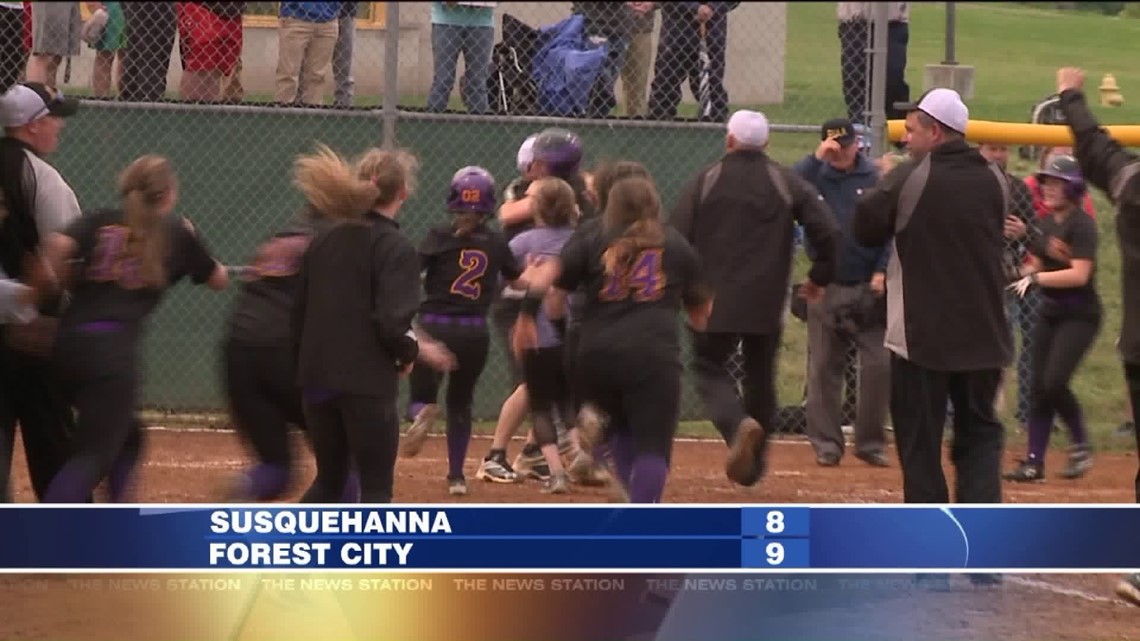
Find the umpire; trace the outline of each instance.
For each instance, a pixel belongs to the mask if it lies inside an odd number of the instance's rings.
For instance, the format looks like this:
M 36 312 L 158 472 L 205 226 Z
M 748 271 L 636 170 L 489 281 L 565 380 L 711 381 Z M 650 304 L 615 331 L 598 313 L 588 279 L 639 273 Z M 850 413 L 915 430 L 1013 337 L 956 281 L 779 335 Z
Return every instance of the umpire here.
M 42 159 L 56 150 L 65 118 L 77 112 L 78 102 L 65 98 L 39 82 L 13 85 L 0 99 L 0 116 L 6 133 L 0 141 L 0 194 L 6 206 L 0 211 L 0 268 L 12 278 L 24 280 L 27 261 L 39 253 L 42 240 L 66 227 L 81 214 L 75 193 L 54 167 Z M 16 424 L 20 425 L 32 486 L 39 499 L 70 453 L 69 442 L 75 422 L 59 391 L 47 356 L 63 301 L 58 297 L 40 303 L 39 316 L 31 324 L 5 326 L 0 344 L 0 466 L 0 498 L 11 500 L 8 484 Z
M 888 264 L 886 282 L 888 314 L 885 345 L 891 352 L 891 412 L 903 474 L 905 503 L 948 503 L 950 499 L 942 464 L 942 444 L 948 397 L 954 410 L 952 457 L 956 469 L 956 501 L 967 503 L 1001 503 L 1000 467 L 1005 429 L 995 415 L 994 402 L 1003 368 L 1011 362 L 1012 338 L 1004 306 L 1006 279 L 1002 269 L 1004 220 L 1009 209 L 1010 188 L 1004 173 L 967 143 L 963 135 L 968 121 L 968 109 L 953 89 L 932 89 L 915 104 L 906 104 L 906 142 L 912 158 L 891 170 L 858 200 L 853 230 L 857 242 L 874 247 L 894 239 L 894 251 Z
M 780 343 L 792 261 L 794 228 L 800 222 L 815 251 L 808 281 L 801 289 L 809 300 L 817 300 L 835 277 L 840 232 L 828 207 L 812 184 L 770 158 L 765 152 L 769 139 L 769 125 L 763 113 L 743 110 L 734 113 L 727 124 L 726 155 L 699 173 L 687 186 L 675 206 L 671 222 L 697 250 L 716 301 L 706 332 L 694 334 L 694 364 L 698 389 L 710 418 L 731 449 L 726 466 L 727 477 L 744 486 L 754 485 L 763 475 L 766 467 L 767 432 L 771 430 L 776 413 L 775 360 Z M 742 343 L 745 375 L 743 408 L 727 364 Z

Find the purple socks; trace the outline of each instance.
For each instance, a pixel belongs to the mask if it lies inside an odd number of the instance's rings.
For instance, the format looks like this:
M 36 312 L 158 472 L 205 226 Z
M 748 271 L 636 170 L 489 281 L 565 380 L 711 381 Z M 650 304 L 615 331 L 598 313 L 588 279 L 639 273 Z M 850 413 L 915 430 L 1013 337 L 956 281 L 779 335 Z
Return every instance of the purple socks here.
M 632 436 L 627 432 L 620 432 L 611 435 L 608 444 L 616 475 L 624 488 L 629 492 L 635 456 Z
M 632 474 L 628 489 L 631 503 L 660 503 L 668 472 L 668 464 L 665 458 L 660 456 L 647 454 L 638 454 L 634 460 Z
M 448 479 L 454 479 L 463 478 L 463 469 L 471 433 L 471 426 L 470 421 L 463 421 L 459 417 L 453 418 L 453 414 L 459 414 L 455 412 L 448 412 L 447 421 L 447 432 L 446 436 L 448 453 Z
M 127 493 L 130 488 L 130 482 L 138 461 L 138 452 L 125 449 L 116 460 L 108 476 L 108 489 L 111 502 L 120 503 L 125 501 Z
M 90 471 L 85 469 L 82 463 L 72 460 L 63 467 L 55 476 L 45 492 L 42 503 L 82 503 L 91 492 L 93 483 Z
M 254 501 L 268 501 L 277 499 L 284 493 L 287 488 L 290 478 L 289 470 L 284 466 L 265 464 L 261 464 L 256 466 L 246 474 L 247 486 L 247 491 L 250 499 Z
M 359 474 L 355 472 L 351 472 L 347 479 L 341 498 L 341 503 L 359 503 L 361 491 Z
M 1074 411 L 1072 415 L 1067 415 L 1064 413 L 1060 413 L 1061 418 L 1068 428 L 1073 445 L 1088 445 L 1088 436 L 1086 427 L 1080 407 L 1074 407 Z
M 1053 421 L 1051 415 L 1043 418 L 1039 417 L 1031 417 L 1027 424 L 1028 434 L 1028 459 L 1033 462 L 1042 462 L 1049 442 Z

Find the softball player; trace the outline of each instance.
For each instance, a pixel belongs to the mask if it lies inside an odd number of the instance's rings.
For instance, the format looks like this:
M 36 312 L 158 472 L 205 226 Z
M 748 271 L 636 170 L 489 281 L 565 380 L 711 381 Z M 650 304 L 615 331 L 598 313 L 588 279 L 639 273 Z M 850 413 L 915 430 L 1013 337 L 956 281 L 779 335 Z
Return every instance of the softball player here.
M 499 276 L 512 284 L 521 276 L 521 270 L 503 235 L 486 225 L 486 218 L 495 211 L 495 184 L 490 172 L 480 167 L 468 166 L 457 171 L 450 183 L 447 206 L 452 219 L 446 224 L 431 229 L 420 245 L 419 252 L 424 285 L 425 301 L 420 307 L 419 326 L 439 340 L 456 356 L 457 368 L 450 372 L 446 399 L 448 462 L 448 490 L 451 495 L 464 495 L 468 492 L 463 467 L 470 439 L 474 390 L 486 363 L 490 339 L 485 320 L 496 292 Z M 435 372 L 422 368 L 412 372 L 409 411 L 414 421 L 405 435 L 400 454 L 412 458 L 419 453 L 438 416 L 437 398 L 442 376 Z
M 328 226 L 321 212 L 310 205 L 299 219 L 260 246 L 250 266 L 242 275 L 243 284 L 232 309 L 223 346 L 224 384 L 235 426 L 256 454 L 258 464 L 240 476 L 228 499 L 241 502 L 276 500 L 286 493 L 293 478 L 293 467 L 288 435 L 289 423 L 304 428 L 301 394 L 297 387 L 293 348 L 289 333 L 290 313 L 296 299 L 300 262 L 314 235 Z M 359 479 L 351 474 L 340 502 L 355 503 L 359 492 Z
M 387 503 L 392 501 L 394 468 L 399 438 L 398 379 L 409 372 L 418 356 L 433 366 L 447 367 L 446 354 L 429 341 L 418 342 L 411 323 L 420 303 L 418 260 L 414 249 L 395 221 L 414 181 L 414 161 L 407 154 L 369 150 L 357 163 L 356 171 L 324 145 L 316 153 L 296 160 L 294 182 L 311 204 L 333 223 L 329 230 L 312 239 L 302 260 L 291 333 L 297 352 L 297 381 L 302 390 L 304 415 L 317 465 L 316 480 L 301 500 L 311 503 L 329 503 L 342 495 L 353 461 L 360 475 L 360 501 L 368 503 Z
M 659 503 L 667 477 L 673 438 L 678 424 L 682 369 L 676 316 L 683 306 L 688 311 L 690 324 L 700 331 L 711 313 L 711 298 L 701 280 L 696 252 L 675 230 L 662 224 L 660 200 L 652 180 L 633 176 L 619 181 L 608 191 L 602 226 L 577 232 L 563 249 L 550 308 L 551 318 L 561 318 L 566 294 L 582 289 L 585 294 L 578 359 L 581 399 L 594 405 L 608 417 L 608 444 L 618 477 L 633 502 Z M 515 331 L 514 348 L 520 355 L 538 345 L 535 317 L 548 292 L 537 278 L 530 288 Z
M 1092 467 L 1092 459 L 1087 430 L 1079 402 L 1069 387 L 1069 382 L 1098 334 L 1102 321 L 1102 307 L 1095 285 L 1098 232 L 1096 222 L 1080 207 L 1087 190 L 1076 158 L 1059 154 L 1036 177 L 1051 213 L 1037 222 L 1041 233 L 1032 247 L 1030 263 L 1022 270 L 1025 277 L 1012 286 L 1022 295 L 1032 285 L 1040 286 L 1042 294 L 1042 306 L 1034 329 L 1033 346 L 1034 387 L 1028 427 L 1028 455 L 1015 470 L 1005 475 L 1006 480 L 1024 482 L 1043 481 L 1045 455 L 1055 414 L 1059 414 L 1069 429 L 1072 442 L 1068 464 L 1061 476 L 1068 479 L 1080 478 Z
M 141 424 L 134 415 L 139 381 L 137 364 L 144 323 L 160 303 L 166 290 L 186 276 L 217 291 L 225 288 L 229 280 L 225 268 L 212 258 L 188 221 L 171 215 L 177 201 L 177 179 L 168 159 L 149 154 L 134 161 L 120 174 L 118 188 L 123 208 L 94 211 L 76 220 L 64 232 L 54 234 L 47 240 L 47 258 L 64 281 L 71 281 L 72 299 L 61 318 L 54 357 L 65 391 L 78 416 L 72 456 L 51 482 L 43 501 L 63 504 L 83 502 L 103 479 L 108 477 L 111 501 L 122 502 L 142 446 Z

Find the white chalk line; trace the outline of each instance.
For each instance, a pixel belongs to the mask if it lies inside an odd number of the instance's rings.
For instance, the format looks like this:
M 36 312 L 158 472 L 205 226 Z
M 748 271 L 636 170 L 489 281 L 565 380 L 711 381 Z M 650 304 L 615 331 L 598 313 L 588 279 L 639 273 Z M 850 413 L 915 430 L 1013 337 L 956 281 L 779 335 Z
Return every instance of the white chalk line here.
M 1057 595 L 1070 597 L 1096 603 L 1106 603 L 1120 606 L 1135 607 L 1119 599 L 1101 596 L 1077 589 L 1063 587 L 1051 582 L 1017 576 L 1006 576 L 1005 580 L 1011 583 L 1032 589 L 1050 592 Z

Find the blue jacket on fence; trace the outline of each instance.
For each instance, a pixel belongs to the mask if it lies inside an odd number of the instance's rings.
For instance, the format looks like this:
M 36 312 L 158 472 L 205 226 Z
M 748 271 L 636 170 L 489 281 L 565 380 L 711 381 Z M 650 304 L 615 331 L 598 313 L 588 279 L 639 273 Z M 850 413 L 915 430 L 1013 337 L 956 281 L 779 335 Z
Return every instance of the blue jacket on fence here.
M 338 19 L 341 2 L 337 1 L 313 1 L 309 2 L 299 1 L 282 1 L 280 5 L 279 17 L 289 18 L 311 22 L 327 22 Z
M 601 70 L 606 58 L 607 50 L 606 46 L 594 47 L 588 43 L 585 37 L 585 19 L 580 15 L 574 15 L 555 24 L 539 29 L 540 45 L 533 59 L 532 76 L 538 88 L 538 102 L 540 111 L 545 115 L 571 116 L 583 114 L 588 106 L 591 88 Z
M 854 167 L 848 172 L 841 172 L 810 154 L 794 165 L 793 169 L 806 180 L 814 185 L 829 206 L 843 234 L 842 246 L 835 281 L 839 283 L 849 284 L 869 282 L 875 272 L 885 272 L 892 246 L 867 247 L 855 242 L 851 229 L 857 202 L 864 190 L 874 186 L 878 180 L 878 173 L 874 164 L 864 154 L 860 154 Z M 809 257 L 814 257 L 814 251 L 805 237 L 804 246 Z

